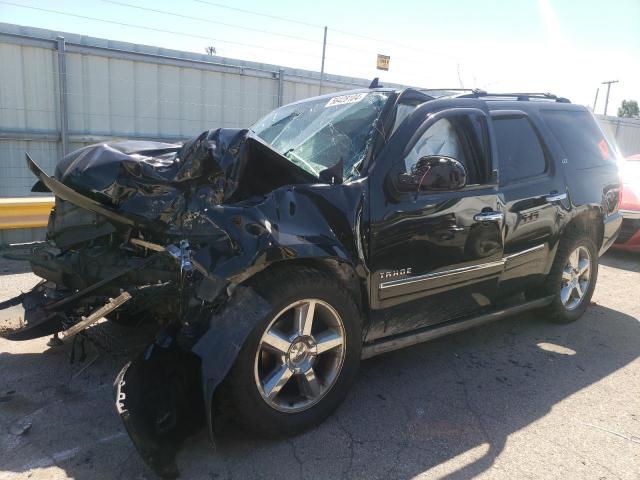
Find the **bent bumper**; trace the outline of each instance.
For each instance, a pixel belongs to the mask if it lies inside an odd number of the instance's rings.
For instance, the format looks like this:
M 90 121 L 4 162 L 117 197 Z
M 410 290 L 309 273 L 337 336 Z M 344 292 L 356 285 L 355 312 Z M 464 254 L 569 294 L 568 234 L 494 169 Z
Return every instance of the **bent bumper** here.
M 15 341 L 28 340 L 54 334 L 64 329 L 64 324 L 69 321 L 65 314 L 57 311 L 51 312 L 46 309 L 47 304 L 52 303 L 52 299 L 47 297 L 47 290 L 44 284 L 39 284 L 30 291 L 7 301 L 0 303 L 0 337 Z

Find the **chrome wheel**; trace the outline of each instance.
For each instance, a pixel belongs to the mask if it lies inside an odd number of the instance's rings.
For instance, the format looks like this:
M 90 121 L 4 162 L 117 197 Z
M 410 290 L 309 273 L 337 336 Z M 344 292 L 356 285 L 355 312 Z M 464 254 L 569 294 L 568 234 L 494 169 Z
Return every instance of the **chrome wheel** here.
M 590 254 L 587 248 L 583 246 L 579 246 L 570 255 L 562 273 L 562 277 L 560 295 L 560 299 L 564 307 L 569 310 L 575 309 L 582 301 L 589 287 L 591 270 L 591 259 Z
M 291 304 L 278 313 L 268 326 L 261 338 L 255 360 L 254 373 L 257 388 L 264 401 L 273 408 L 280 411 L 293 413 L 308 409 L 320 401 L 332 387 L 338 377 L 344 361 L 346 347 L 345 331 L 343 322 L 336 310 L 327 303 L 317 299 L 305 299 Z

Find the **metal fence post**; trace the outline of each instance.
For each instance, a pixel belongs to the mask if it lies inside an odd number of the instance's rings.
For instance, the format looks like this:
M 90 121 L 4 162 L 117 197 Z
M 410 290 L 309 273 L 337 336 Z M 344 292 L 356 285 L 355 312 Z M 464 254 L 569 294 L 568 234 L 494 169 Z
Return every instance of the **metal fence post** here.
M 61 36 L 57 36 L 57 43 L 58 67 L 59 98 L 60 114 L 60 134 L 62 146 L 62 153 L 64 157 L 69 151 L 68 113 L 67 100 L 67 77 L 65 51 L 65 39 Z
M 278 83 L 277 102 L 277 106 L 280 107 L 283 105 L 283 97 L 284 83 L 283 85 L 284 79 L 283 80 L 284 74 L 284 70 L 279 68 L 278 73 Z

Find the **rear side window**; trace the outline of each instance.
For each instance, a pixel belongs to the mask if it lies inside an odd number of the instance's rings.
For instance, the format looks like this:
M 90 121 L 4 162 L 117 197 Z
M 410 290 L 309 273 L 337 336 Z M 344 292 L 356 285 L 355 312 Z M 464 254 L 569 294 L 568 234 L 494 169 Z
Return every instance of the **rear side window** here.
M 562 147 L 569 161 L 582 168 L 595 167 L 612 158 L 612 153 L 602 132 L 591 115 L 587 112 L 583 111 L 553 110 L 542 110 L 542 117 Z
M 501 182 L 506 183 L 539 175 L 546 171 L 546 157 L 537 135 L 528 119 L 524 117 L 504 117 L 494 119 L 494 129 L 498 152 Z

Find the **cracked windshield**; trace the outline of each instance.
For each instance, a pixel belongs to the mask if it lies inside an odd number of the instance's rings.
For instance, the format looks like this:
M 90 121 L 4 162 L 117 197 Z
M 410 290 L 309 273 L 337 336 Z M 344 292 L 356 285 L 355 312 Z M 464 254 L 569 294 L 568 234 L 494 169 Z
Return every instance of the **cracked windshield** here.
M 316 176 L 323 170 L 336 165 L 340 160 L 344 162 L 343 174 L 345 179 L 357 177 L 359 166 L 365 155 L 375 124 L 388 97 L 389 92 L 364 92 L 306 101 L 283 107 L 271 113 L 256 123 L 251 130 L 290 161 Z

